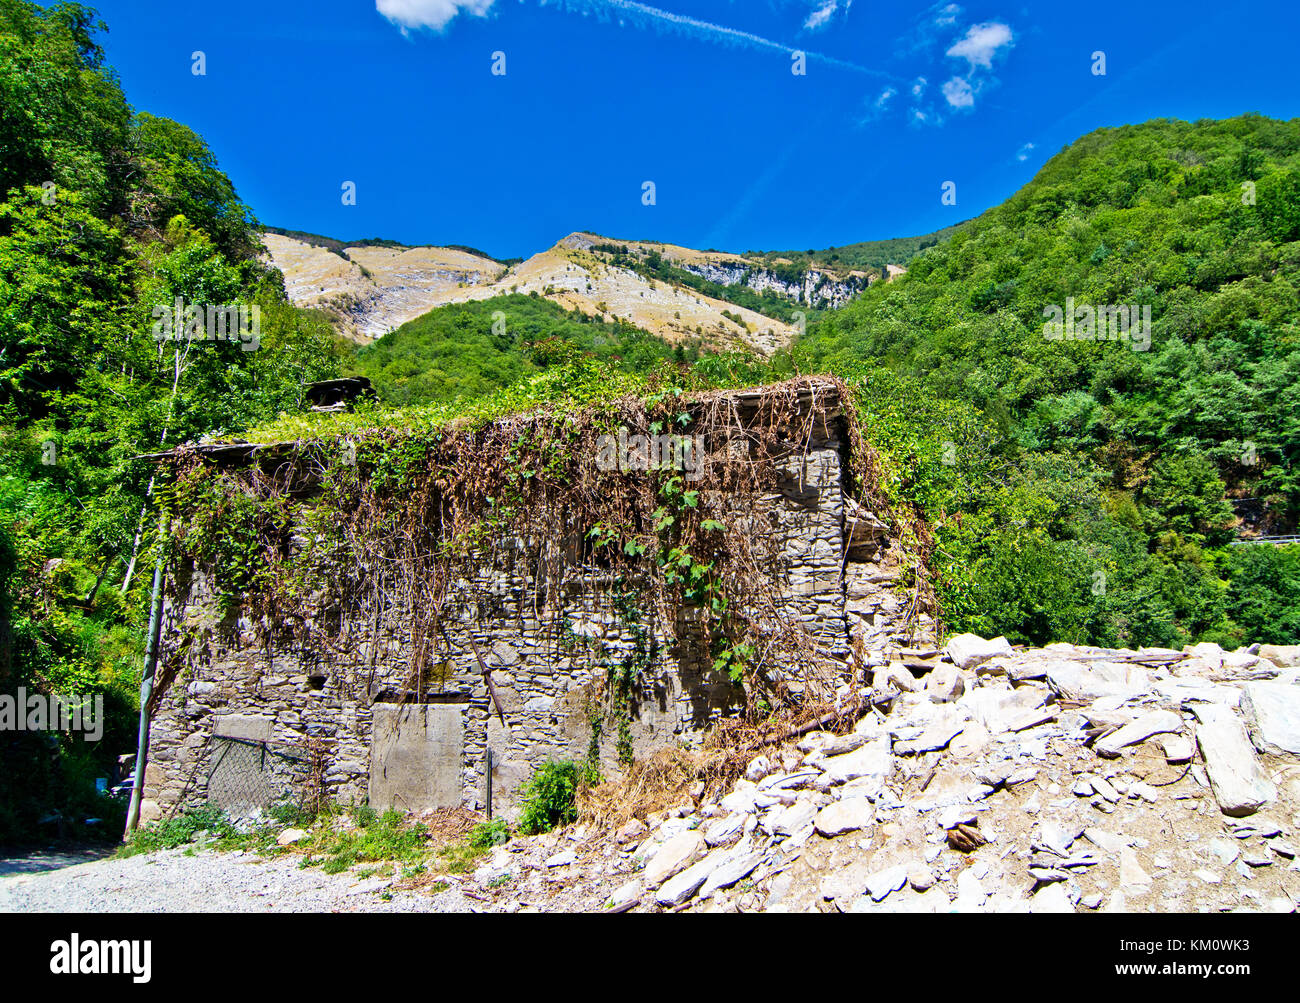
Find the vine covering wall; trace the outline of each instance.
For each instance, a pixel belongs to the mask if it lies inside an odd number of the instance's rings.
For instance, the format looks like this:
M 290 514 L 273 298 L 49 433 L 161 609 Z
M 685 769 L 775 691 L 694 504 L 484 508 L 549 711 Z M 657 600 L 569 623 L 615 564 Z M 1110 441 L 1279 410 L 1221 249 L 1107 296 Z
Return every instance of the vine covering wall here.
M 382 429 L 336 440 L 178 450 L 164 497 L 170 520 L 165 654 L 155 706 L 153 798 L 161 807 L 202 796 L 209 738 L 232 727 L 284 747 L 323 745 L 325 782 L 361 797 L 365 793 L 374 704 L 452 704 L 464 717 L 462 800 L 480 803 L 489 744 L 498 794 L 506 794 L 539 759 L 584 756 L 611 769 L 656 743 L 693 739 L 722 714 L 759 719 L 790 707 L 823 705 L 866 680 L 870 649 L 921 624 L 924 608 L 901 601 L 855 634 L 847 606 L 873 590 L 859 563 L 884 553 L 900 567 L 874 576 L 905 590 L 910 563 L 889 534 L 875 490 L 875 460 L 835 380 L 802 379 L 753 391 L 685 395 L 672 390 L 568 413 L 549 409 L 488 422 L 452 424 L 431 434 Z

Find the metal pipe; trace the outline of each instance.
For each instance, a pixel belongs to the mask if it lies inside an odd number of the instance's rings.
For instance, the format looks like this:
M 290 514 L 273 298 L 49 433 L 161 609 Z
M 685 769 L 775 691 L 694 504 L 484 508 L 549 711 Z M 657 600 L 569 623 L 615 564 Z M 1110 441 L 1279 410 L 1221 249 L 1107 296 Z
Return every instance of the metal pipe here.
M 137 828 L 147 755 L 149 732 L 148 706 L 152 693 L 158 653 L 162 600 L 162 584 L 165 566 L 164 550 L 160 539 L 160 552 L 156 563 L 152 585 L 150 614 L 140 692 L 140 711 L 137 752 L 132 790 L 124 835 L 124 839 Z M 160 538 L 165 529 L 165 523 L 160 519 Z

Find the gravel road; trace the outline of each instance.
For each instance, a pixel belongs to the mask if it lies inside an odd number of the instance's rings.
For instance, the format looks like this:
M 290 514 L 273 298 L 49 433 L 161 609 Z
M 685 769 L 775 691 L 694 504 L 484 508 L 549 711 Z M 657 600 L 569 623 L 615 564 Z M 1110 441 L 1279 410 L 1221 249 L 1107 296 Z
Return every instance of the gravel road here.
M 46 856 L 0 860 L 0 888 L 0 912 L 455 912 L 486 911 L 486 905 L 463 896 L 454 877 L 449 888 L 434 895 L 421 891 L 389 891 L 390 901 L 382 898 L 392 881 L 378 876 L 362 880 L 354 873 L 327 875 L 317 868 L 300 869 L 298 855 L 264 859 L 254 854 L 207 851 L 188 856 L 180 849 L 121 859 L 100 859 L 63 866 Z

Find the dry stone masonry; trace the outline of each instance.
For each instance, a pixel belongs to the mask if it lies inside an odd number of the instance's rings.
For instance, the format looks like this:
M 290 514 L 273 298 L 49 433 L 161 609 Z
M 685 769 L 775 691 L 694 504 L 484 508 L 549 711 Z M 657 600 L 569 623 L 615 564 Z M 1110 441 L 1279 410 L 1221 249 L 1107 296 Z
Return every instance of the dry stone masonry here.
M 338 625 L 338 641 L 328 647 L 298 642 L 266 643 L 243 614 L 220 618 L 201 569 L 174 569 L 165 614 L 163 661 L 177 669 L 153 716 L 142 816 L 145 820 L 211 799 L 233 813 L 252 812 L 301 793 L 304 782 L 323 782 L 332 798 L 419 811 L 447 805 L 508 810 L 514 790 L 543 761 L 584 758 L 595 744 L 604 769 L 617 769 L 616 738 L 639 757 L 654 747 L 697 741 L 712 722 L 737 710 L 741 694 L 702 647 L 691 643 L 690 610 L 680 610 L 676 632 L 629 622 L 629 615 L 600 601 L 600 567 L 589 568 L 591 588 L 568 588 L 559 596 L 540 595 L 535 572 L 522 558 L 513 571 L 479 568 L 473 594 L 490 598 L 459 603 L 441 638 L 413 640 L 411 624 L 373 608 Z M 755 553 L 765 554 L 777 606 L 798 621 L 831 673 L 830 688 L 842 698 L 851 695 L 870 669 L 894 665 L 933 642 L 934 624 L 914 592 L 897 586 L 910 567 L 887 522 L 859 506 L 849 494 L 849 433 L 836 385 L 801 380 L 795 387 L 789 446 L 760 511 L 739 511 Z M 608 666 L 630 663 L 637 667 L 623 736 L 608 712 Z M 728 395 L 741 424 L 753 417 L 767 390 Z M 792 670 L 783 681 L 796 694 L 808 681 Z M 413 666 L 433 648 L 441 652 L 413 678 Z M 324 607 L 311 613 L 321 623 L 341 615 Z M 306 529 L 291 544 L 303 546 Z

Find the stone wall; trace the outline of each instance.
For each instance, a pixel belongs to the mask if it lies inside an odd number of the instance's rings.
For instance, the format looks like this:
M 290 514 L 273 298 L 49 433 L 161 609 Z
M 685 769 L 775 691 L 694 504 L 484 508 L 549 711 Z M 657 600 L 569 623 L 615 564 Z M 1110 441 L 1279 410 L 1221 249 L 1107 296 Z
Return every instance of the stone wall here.
M 248 780 L 250 807 L 286 796 L 314 769 L 337 799 L 421 810 L 450 802 L 477 809 L 485 807 L 487 750 L 492 748 L 492 807 L 509 815 L 513 792 L 540 762 L 588 756 L 596 721 L 602 770 L 617 770 L 620 721 L 610 676 L 630 661 L 635 670 L 621 739 L 639 756 L 660 745 L 698 741 L 711 722 L 738 709 L 740 694 L 696 639 L 688 611 L 678 611 L 675 631 L 611 607 L 594 569 L 589 588 L 566 587 L 563 595 L 547 595 L 522 559 L 513 567 L 480 568 L 473 601 L 457 605 L 441 639 L 413 638 L 410 620 L 371 608 L 342 622 L 331 645 L 286 641 L 266 645 L 242 616 L 218 620 L 202 576 L 180 569 L 169 579 L 162 661 L 179 668 L 153 714 L 142 819 L 206 801 L 218 761 L 225 805 L 229 809 L 242 777 L 229 766 L 232 744 L 268 750 L 268 775 Z M 842 694 L 904 645 L 911 597 L 893 593 L 900 555 L 885 526 L 846 497 L 847 430 L 835 400 L 814 395 L 804 403 L 817 419 L 779 462 L 776 484 L 755 512 L 737 512 L 772 578 L 776 608 L 799 621 Z M 479 660 L 490 669 L 500 708 L 496 711 Z M 924 637 L 933 627 L 923 615 L 909 625 Z M 796 692 L 809 681 L 792 671 L 786 681 Z

